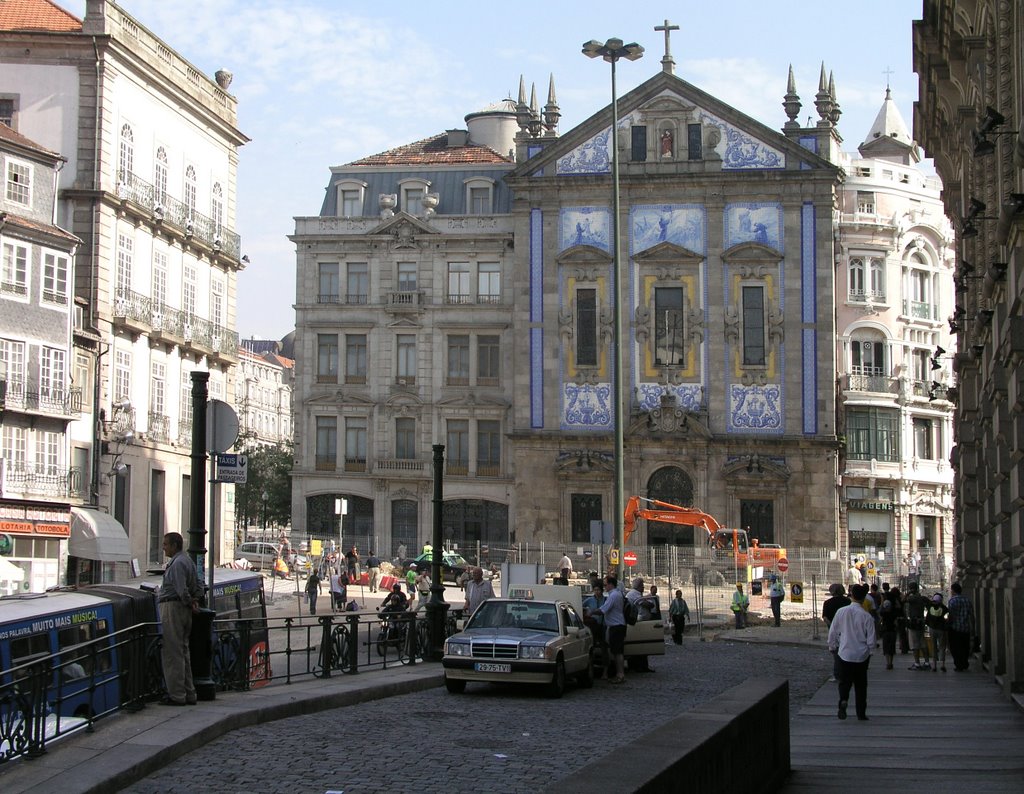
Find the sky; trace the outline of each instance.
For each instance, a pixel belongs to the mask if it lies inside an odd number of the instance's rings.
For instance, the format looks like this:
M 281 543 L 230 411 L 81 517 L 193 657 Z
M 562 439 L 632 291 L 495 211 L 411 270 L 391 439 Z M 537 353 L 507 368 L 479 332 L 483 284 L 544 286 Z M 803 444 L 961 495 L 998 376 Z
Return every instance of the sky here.
M 618 64 L 617 79 L 620 96 L 659 72 L 666 39 L 653 28 L 667 20 L 681 28 L 670 36 L 678 76 L 778 131 L 787 119 L 781 107 L 790 63 L 803 105 L 799 121 L 818 116 L 812 104 L 822 62 L 835 79 L 844 149 L 853 150 L 864 139 L 883 101 L 887 81 L 910 132 L 918 80 L 912 69 L 912 20 L 921 17 L 921 0 L 863 0 L 810 5 L 804 0 L 733 0 L 728 7 L 703 0 L 676 0 L 655 6 L 600 0 L 525 0 L 499 5 L 453 0 L 440 3 L 406 0 L 381 3 L 347 0 L 205 0 L 191 4 L 152 0 L 120 0 L 120 6 L 208 76 L 223 67 L 235 75 L 229 90 L 237 98 L 239 127 L 252 141 L 240 149 L 236 227 L 251 263 L 238 277 L 237 329 L 242 337 L 279 339 L 294 328 L 295 250 L 287 235 L 294 232 L 294 217 L 318 215 L 332 167 L 455 128 L 465 128 L 464 116 L 518 92 L 520 75 L 537 88 L 540 105 L 545 103 L 549 76 L 554 75 L 562 135 L 610 103 L 610 67 L 580 54 L 583 41 L 616 37 L 645 46 L 642 60 Z M 85 0 L 57 0 L 75 15 L 84 16 Z

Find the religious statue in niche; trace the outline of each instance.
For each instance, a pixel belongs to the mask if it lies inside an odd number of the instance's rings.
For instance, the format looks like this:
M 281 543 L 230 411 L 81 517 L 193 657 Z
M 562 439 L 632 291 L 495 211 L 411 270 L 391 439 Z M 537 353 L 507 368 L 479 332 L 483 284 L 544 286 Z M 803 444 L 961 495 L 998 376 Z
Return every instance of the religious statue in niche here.
M 673 133 L 671 129 L 666 128 L 661 135 L 660 144 L 661 158 L 672 158 L 674 150 L 674 140 Z

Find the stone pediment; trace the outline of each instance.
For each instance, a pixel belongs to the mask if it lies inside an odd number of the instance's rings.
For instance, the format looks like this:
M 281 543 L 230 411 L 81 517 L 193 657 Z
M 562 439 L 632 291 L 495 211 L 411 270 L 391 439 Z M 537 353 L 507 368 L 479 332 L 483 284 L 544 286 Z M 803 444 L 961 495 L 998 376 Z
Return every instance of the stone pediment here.
M 655 265 L 660 264 L 687 264 L 698 265 L 705 260 L 703 256 L 677 244 L 662 241 L 640 252 L 633 254 L 633 260 L 638 263 Z
M 388 416 L 417 416 L 422 412 L 423 404 L 422 400 L 416 392 L 409 390 L 395 391 L 385 402 L 385 406 Z
M 729 264 L 776 264 L 783 260 L 784 256 L 781 252 L 770 246 L 759 243 L 749 242 L 744 242 L 735 245 L 722 252 L 721 257 L 722 261 Z
M 456 395 L 438 400 L 437 405 L 445 407 L 468 407 L 501 408 L 506 409 L 510 407 L 510 402 L 506 399 L 502 397 L 485 394 L 478 394 L 471 392 Z
M 721 469 L 723 477 L 730 480 L 742 477 L 749 478 L 755 478 L 759 481 L 778 482 L 787 482 L 793 473 L 783 459 L 774 459 L 759 455 L 754 453 L 753 455 L 742 455 L 727 462 Z
M 367 233 L 373 236 L 389 236 L 399 240 L 408 240 L 411 246 L 414 236 L 422 234 L 439 234 L 439 232 L 422 220 L 400 210 L 393 217 L 386 220 L 378 226 Z
M 651 117 L 661 117 L 679 115 L 688 119 L 697 108 L 695 104 L 685 101 L 682 97 L 666 94 L 662 94 L 650 101 L 639 106 L 637 111 L 641 119 L 646 122 Z
M 386 325 L 391 329 L 405 329 L 418 330 L 422 328 L 422 324 L 416 322 L 406 316 L 401 316 Z
M 568 248 L 559 253 L 556 258 L 556 263 L 561 266 L 584 265 L 608 265 L 613 261 L 613 257 L 607 252 L 592 245 L 577 245 Z
M 614 459 L 611 453 L 607 452 L 587 449 L 577 449 L 557 453 L 554 466 L 556 472 L 563 475 L 586 474 L 597 472 L 612 472 L 614 468 Z
M 330 405 L 334 406 L 351 405 L 366 405 L 370 406 L 375 405 L 375 401 L 355 391 L 339 389 L 331 393 L 317 396 L 306 401 L 306 405 L 323 406 Z

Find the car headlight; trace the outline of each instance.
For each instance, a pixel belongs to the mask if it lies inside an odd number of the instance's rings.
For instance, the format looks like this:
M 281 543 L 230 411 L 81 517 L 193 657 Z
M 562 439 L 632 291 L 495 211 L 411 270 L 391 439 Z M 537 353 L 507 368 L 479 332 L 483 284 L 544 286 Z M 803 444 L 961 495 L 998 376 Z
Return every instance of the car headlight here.
M 545 658 L 546 646 L 522 645 L 519 650 L 519 657 L 525 659 L 541 659 Z
M 471 651 L 469 643 L 448 641 L 445 644 L 445 654 L 452 656 L 471 656 Z

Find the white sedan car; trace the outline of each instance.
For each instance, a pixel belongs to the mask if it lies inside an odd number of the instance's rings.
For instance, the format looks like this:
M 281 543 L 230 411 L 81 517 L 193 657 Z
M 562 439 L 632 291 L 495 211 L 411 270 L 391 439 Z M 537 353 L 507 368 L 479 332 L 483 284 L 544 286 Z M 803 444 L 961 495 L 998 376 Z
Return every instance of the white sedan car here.
M 443 662 L 447 690 L 452 693 L 463 693 L 468 682 L 524 683 L 545 685 L 549 696 L 562 697 L 568 677 L 573 676 L 582 687 L 593 686 L 593 637 L 574 606 L 567 601 L 533 600 L 529 598 L 499 598 L 486 601 L 475 612 L 461 632 L 446 640 Z

